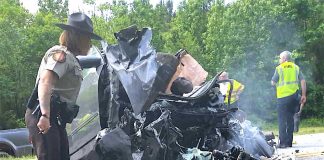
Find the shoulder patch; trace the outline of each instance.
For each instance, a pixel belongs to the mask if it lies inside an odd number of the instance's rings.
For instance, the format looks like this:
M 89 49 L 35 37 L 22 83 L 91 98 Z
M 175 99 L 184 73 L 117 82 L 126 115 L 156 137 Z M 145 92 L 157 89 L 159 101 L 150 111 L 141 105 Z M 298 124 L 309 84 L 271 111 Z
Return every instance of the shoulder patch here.
M 53 55 L 53 59 L 58 62 L 62 63 L 66 61 L 66 53 L 63 51 L 56 51 Z

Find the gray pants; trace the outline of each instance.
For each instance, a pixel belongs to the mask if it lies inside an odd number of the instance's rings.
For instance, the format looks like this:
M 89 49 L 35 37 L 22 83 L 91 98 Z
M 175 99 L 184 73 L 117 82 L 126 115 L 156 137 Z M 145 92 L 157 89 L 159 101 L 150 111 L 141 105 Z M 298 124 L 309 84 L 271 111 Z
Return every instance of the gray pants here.
M 37 126 L 38 120 L 38 118 L 34 115 L 32 115 L 32 110 L 27 108 L 25 116 L 25 120 L 27 127 L 29 131 L 29 136 L 32 143 L 37 156 L 38 160 L 68 160 L 70 159 L 69 154 L 69 146 L 68 142 L 67 133 L 65 129 L 65 126 L 62 126 L 58 125 L 57 120 L 55 120 L 51 119 L 51 127 L 46 134 L 39 134 L 39 130 Z M 50 117 L 54 117 L 56 116 L 52 116 Z

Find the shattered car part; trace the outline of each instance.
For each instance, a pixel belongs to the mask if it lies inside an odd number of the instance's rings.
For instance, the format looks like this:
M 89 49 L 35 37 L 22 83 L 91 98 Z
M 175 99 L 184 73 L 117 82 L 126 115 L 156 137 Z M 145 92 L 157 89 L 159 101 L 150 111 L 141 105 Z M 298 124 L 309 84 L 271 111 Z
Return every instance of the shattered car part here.
M 127 94 L 134 112 L 136 115 L 146 110 L 158 95 L 158 93 L 166 88 L 167 83 L 177 68 L 171 66 L 173 65 L 178 65 L 178 62 L 175 64 L 170 63 L 171 67 L 165 68 L 159 64 L 155 50 L 150 46 L 150 42 L 152 38 L 152 32 L 150 28 L 145 28 L 141 31 L 137 30 L 136 26 L 130 26 L 132 27 L 122 30 L 114 35 L 118 41 L 118 45 L 104 46 L 104 51 L 107 57 L 107 59 L 112 68 L 116 71 L 119 78 Z
M 208 75 L 208 72 L 204 70 L 200 64 L 189 54 L 187 50 L 181 49 L 174 55 L 179 59 L 181 63 L 182 69 L 180 73 L 179 77 L 184 77 L 188 79 L 192 82 L 194 86 L 198 86 L 205 82 Z
M 132 158 L 131 147 L 131 143 L 130 138 L 123 130 L 119 128 L 114 129 L 110 131 L 106 130 L 105 135 L 101 135 L 103 136 L 98 140 L 97 145 L 98 149 L 96 150 L 101 152 L 98 154 L 105 157 L 101 157 L 105 159 L 116 160 L 118 159 L 123 160 L 131 160 Z
M 181 154 L 179 158 L 177 159 L 182 160 L 186 160 L 190 159 L 189 160 L 193 159 L 202 160 L 210 160 L 214 159 L 212 158 L 213 156 L 211 152 L 206 151 L 202 151 L 197 148 L 191 148 L 187 149 L 186 153 Z
M 186 50 L 182 49 L 180 49 L 175 55 L 179 61 L 180 63 L 177 68 L 177 70 L 176 72 L 171 79 L 169 83 L 165 92 L 168 94 L 171 94 L 171 87 L 174 81 L 178 78 L 184 78 L 188 80 L 192 83 L 193 87 L 197 88 L 199 86 L 205 82 L 208 74 L 202 67 Z
M 97 160 L 106 159 L 166 160 L 207 158 L 218 159 L 222 157 L 226 159 L 257 159 L 261 156 L 270 157 L 273 153 L 273 149 L 259 130 L 244 124 L 245 118 L 236 118 L 237 107 L 229 109 L 225 104 L 223 97 L 219 91 L 218 75 L 202 84 L 199 88 L 185 96 L 164 93 L 179 64 L 175 56 L 168 54 L 157 54 L 150 44 L 152 32 L 149 28 L 138 30 L 134 25 L 115 34 L 118 44 L 114 45 L 105 44 L 101 62 L 98 68 L 85 78 L 85 83 L 78 100 L 80 106 L 89 109 L 81 111 L 77 118 L 70 135 L 70 151 L 71 159 Z M 104 128 L 108 128 L 100 132 Z

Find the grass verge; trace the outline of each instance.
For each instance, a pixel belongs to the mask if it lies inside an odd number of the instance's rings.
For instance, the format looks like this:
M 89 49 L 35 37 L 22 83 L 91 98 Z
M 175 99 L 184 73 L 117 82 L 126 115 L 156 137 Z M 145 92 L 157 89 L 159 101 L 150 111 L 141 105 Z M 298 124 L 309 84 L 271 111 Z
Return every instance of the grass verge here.
M 34 156 L 25 156 L 17 158 L 15 157 L 10 156 L 8 157 L 0 157 L 1 160 L 35 160 L 38 159 Z
M 309 119 L 301 119 L 299 129 L 299 131 L 294 133 L 294 135 L 314 134 L 317 133 L 324 133 L 324 119 L 315 118 L 311 118 Z M 277 121 L 273 122 L 268 122 L 258 119 L 253 119 L 252 122 L 254 124 L 258 127 L 263 131 L 269 132 L 271 131 L 276 135 L 278 135 L 278 126 Z

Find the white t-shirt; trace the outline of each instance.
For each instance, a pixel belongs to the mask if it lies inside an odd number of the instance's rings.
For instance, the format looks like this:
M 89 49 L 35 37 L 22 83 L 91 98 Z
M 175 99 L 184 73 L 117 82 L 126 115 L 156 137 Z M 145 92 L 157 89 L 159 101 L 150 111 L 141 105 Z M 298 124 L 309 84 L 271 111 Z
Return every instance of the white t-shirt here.
M 220 85 L 220 92 L 223 94 L 221 95 L 226 95 L 228 87 L 228 83 L 230 82 L 226 82 L 218 84 Z

